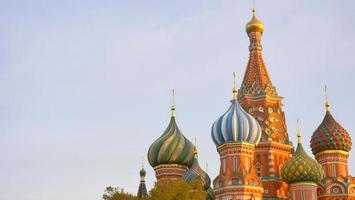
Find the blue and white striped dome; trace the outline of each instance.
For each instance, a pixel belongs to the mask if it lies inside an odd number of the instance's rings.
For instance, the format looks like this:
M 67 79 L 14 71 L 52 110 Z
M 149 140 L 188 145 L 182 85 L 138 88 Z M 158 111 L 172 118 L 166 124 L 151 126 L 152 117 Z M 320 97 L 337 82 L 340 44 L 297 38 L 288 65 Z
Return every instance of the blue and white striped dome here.
M 239 104 L 235 97 L 231 102 L 232 104 L 225 114 L 218 118 L 214 123 L 211 130 L 212 138 L 216 146 L 219 146 L 226 143 L 233 142 L 244 142 L 252 144 L 258 144 L 261 138 L 262 130 L 259 124 L 256 119 L 245 111 L 243 109 Z

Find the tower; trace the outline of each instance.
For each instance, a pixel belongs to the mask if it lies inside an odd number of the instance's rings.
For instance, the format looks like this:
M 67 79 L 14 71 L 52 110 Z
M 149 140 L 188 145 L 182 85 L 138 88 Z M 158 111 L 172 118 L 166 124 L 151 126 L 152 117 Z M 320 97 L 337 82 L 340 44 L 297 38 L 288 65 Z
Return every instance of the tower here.
M 287 199 L 286 193 L 287 185 L 281 180 L 281 169 L 285 163 L 289 158 L 291 154 L 292 146 L 289 141 L 285 119 L 285 115 L 282 109 L 282 97 L 278 95 L 276 89 L 273 85 L 263 60 L 262 53 L 261 37 L 264 31 L 264 26 L 262 22 L 256 18 L 255 10 L 253 10 L 252 19 L 247 23 L 246 28 L 250 43 L 249 48 L 249 59 L 243 80 L 238 95 L 238 99 L 242 107 L 258 121 L 262 129 L 262 134 L 260 143 L 256 146 L 255 153 L 255 160 L 256 172 L 262 182 L 264 189 L 264 199 Z
M 302 144 L 301 135 L 299 130 L 297 135 L 298 141 L 297 149 L 292 158 L 286 162 L 282 170 L 282 177 L 285 182 L 289 184 L 288 199 L 293 200 L 317 200 L 317 188 L 318 184 L 322 177 L 321 167 L 319 163 L 315 160 L 307 155 L 303 148 Z
M 314 132 L 311 139 L 311 149 L 317 160 L 322 166 L 323 172 L 323 178 L 318 188 L 318 200 L 324 200 L 342 199 L 346 200 L 355 199 L 355 178 L 349 175 L 348 168 L 348 163 L 349 153 L 351 149 L 352 142 L 349 133 L 335 120 L 330 111 L 330 105 L 326 94 L 326 104 L 325 102 L 326 111 L 325 116 L 322 122 Z
M 137 193 L 137 197 L 141 198 L 146 197 L 147 197 L 147 189 L 145 181 L 146 172 L 144 168 L 144 166 L 142 166 L 142 168 L 139 173 L 140 175 L 140 183 L 139 188 Z
M 220 157 L 220 170 L 219 174 L 213 181 L 215 195 L 217 200 L 228 200 L 251 199 L 258 200 L 263 199 L 263 190 L 260 179 L 258 177 L 255 171 L 254 165 L 254 157 L 255 145 L 260 141 L 261 135 L 261 128 L 256 120 L 242 109 L 237 100 L 237 91 L 235 87 L 233 89 L 233 98 L 231 101 L 231 105 L 226 112 L 213 123 L 211 134 Z
M 173 102 L 171 109 L 171 116 L 170 121 L 168 126 L 164 132 L 150 147 L 148 153 L 148 159 L 150 164 L 154 169 L 156 176 L 157 180 L 166 178 L 171 179 L 179 179 L 185 174 L 192 163 L 194 154 L 194 146 L 182 133 L 178 127 L 176 121 L 176 108 Z M 173 94 L 174 97 L 174 91 Z

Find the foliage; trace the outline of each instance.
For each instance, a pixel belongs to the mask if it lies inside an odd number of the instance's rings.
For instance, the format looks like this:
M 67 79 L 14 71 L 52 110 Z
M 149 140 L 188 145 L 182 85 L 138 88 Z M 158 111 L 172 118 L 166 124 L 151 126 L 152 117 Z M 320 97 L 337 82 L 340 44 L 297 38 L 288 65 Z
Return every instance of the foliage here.
M 199 181 L 196 181 L 191 183 L 187 183 L 182 180 L 161 180 L 156 182 L 154 188 L 150 192 L 149 197 L 145 198 L 139 198 L 132 195 L 124 192 L 122 189 L 113 187 L 107 187 L 103 196 L 103 200 L 162 200 L 206 200 L 206 196 L 207 194 L 202 185 Z
M 206 200 L 206 196 L 207 194 L 203 188 L 202 184 L 198 181 L 195 181 L 191 183 L 187 183 L 182 180 L 161 180 L 156 183 L 154 188 L 151 190 L 150 195 L 150 200 L 202 200 Z
M 105 191 L 102 197 L 103 199 L 104 200 L 138 200 L 141 199 L 130 194 L 124 192 L 124 190 L 117 187 L 113 187 L 109 186 L 110 187 L 106 187 Z

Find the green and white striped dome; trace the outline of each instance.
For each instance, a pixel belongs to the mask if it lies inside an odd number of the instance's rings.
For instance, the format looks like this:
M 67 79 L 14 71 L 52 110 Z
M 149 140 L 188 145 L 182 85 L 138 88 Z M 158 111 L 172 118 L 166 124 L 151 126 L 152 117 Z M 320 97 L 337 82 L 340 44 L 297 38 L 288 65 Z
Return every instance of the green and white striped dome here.
M 175 112 L 175 108 L 173 105 L 172 110 L 172 115 L 169 124 L 167 128 L 164 132 L 150 147 L 148 153 L 148 159 L 151 166 L 154 167 L 165 164 L 175 164 L 190 167 L 192 163 L 193 159 L 194 151 L 194 146 L 182 133 L 179 129 L 176 122 Z

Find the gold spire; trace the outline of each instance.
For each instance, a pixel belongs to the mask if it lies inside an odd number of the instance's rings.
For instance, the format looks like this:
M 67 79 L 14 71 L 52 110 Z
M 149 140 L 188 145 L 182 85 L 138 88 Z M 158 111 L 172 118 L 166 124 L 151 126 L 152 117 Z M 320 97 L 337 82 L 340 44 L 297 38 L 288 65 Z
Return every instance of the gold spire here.
M 299 122 L 299 118 L 297 118 L 297 139 L 299 144 L 303 143 L 302 142 L 300 130 Z
M 236 76 L 234 71 L 233 73 L 233 100 L 237 100 L 237 92 L 238 94 L 236 87 Z
M 252 18 L 246 25 L 246 31 L 248 34 L 252 32 L 260 32 L 262 34 L 264 31 L 264 26 L 262 22 L 256 18 L 256 12 L 254 7 L 252 11 L 253 15 L 252 13 Z
M 173 88 L 172 93 L 172 102 L 171 113 L 172 117 L 175 117 L 176 115 L 175 98 L 175 92 Z
M 325 105 L 326 111 L 330 111 L 330 104 L 328 100 L 327 87 L 327 85 L 325 85 L 325 96 L 326 100 Z

